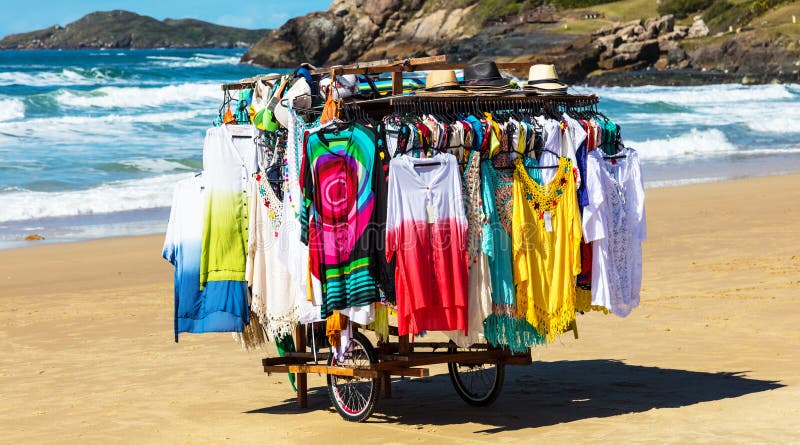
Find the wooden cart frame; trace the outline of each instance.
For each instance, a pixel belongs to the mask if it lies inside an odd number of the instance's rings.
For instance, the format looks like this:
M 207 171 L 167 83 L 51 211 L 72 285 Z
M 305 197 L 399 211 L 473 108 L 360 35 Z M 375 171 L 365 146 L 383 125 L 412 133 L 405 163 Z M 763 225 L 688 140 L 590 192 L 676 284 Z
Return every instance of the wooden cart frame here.
M 351 348 L 345 354 L 353 363 L 338 363 L 331 354 L 308 350 L 306 326 L 299 324 L 294 334 L 296 352 L 285 352 L 284 357 L 271 357 L 261 360 L 265 373 L 290 373 L 296 375 L 297 403 L 300 408 L 308 407 L 308 373 L 326 374 L 330 399 L 345 420 L 362 421 L 367 419 L 374 408 L 380 387 L 384 398 L 392 398 L 392 376 L 409 377 L 425 377 L 430 375 L 429 365 L 447 364 L 451 380 L 457 393 L 468 403 L 478 406 L 487 406 L 495 400 L 503 383 L 504 367 L 508 365 L 528 365 L 532 363 L 531 350 L 514 354 L 506 348 L 495 348 L 487 344 L 477 344 L 466 350 L 457 348 L 453 343 L 433 342 L 409 342 L 409 335 L 397 336 L 397 327 L 390 327 L 390 337 L 396 337 L 397 341 L 383 342 L 374 347 L 354 322 Z M 577 96 L 573 95 L 553 96 L 498 95 L 440 96 L 403 96 L 403 72 L 442 69 L 464 69 L 465 64 L 448 63 L 445 55 L 412 59 L 361 63 L 311 70 L 311 75 L 330 74 L 332 78 L 345 74 L 373 74 L 392 73 L 392 96 L 384 98 L 344 104 L 344 112 L 354 108 L 369 113 L 381 114 L 400 106 L 427 103 L 435 103 L 451 109 L 473 103 L 485 109 L 505 109 L 510 105 L 536 107 L 561 106 L 592 106 L 598 104 L 597 96 Z M 368 387 L 364 395 L 364 406 L 356 409 L 340 396 L 341 388 L 356 385 Z M 274 74 L 245 79 L 237 83 L 222 85 L 224 91 L 252 88 L 259 80 L 274 80 L 286 74 Z M 488 383 L 477 389 L 468 387 L 464 377 L 469 372 L 480 372 L 489 376 Z M 530 62 L 497 63 L 499 69 L 512 70 L 528 69 Z M 358 354 L 364 359 L 358 365 L 353 359 Z M 577 340 L 577 326 L 573 323 L 571 329 Z

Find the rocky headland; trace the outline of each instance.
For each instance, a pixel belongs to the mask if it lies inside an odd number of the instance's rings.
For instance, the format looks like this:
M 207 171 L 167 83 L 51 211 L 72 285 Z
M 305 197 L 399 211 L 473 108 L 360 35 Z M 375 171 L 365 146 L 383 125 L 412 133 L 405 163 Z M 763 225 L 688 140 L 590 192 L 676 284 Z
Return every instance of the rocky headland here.
M 566 81 L 599 84 L 639 83 L 645 77 L 656 83 L 673 84 L 743 81 L 800 81 L 800 24 L 792 24 L 792 12 L 800 13 L 798 2 L 776 2 L 774 7 L 761 10 L 760 14 L 740 15 L 723 23 L 700 10 L 694 15 L 659 14 L 656 1 L 628 0 L 607 3 L 602 0 L 587 0 L 582 3 L 604 3 L 582 8 L 544 6 L 526 7 L 530 3 L 498 0 L 334 0 L 329 9 L 294 18 L 259 41 L 244 54 L 242 61 L 270 67 L 293 67 L 302 62 L 323 65 L 427 55 L 447 54 L 457 61 L 466 62 L 490 59 L 555 64 Z M 725 23 L 735 23 L 726 29 L 719 29 Z M 555 3 L 583 4 L 561 0 Z
M 217 25 L 195 19 L 167 19 L 160 21 L 150 17 L 120 10 L 103 12 L 95 12 L 65 26 L 55 25 L 49 28 L 30 32 L 5 36 L 0 42 L 0 49 L 87 49 L 110 48 L 124 49 L 167 48 L 246 48 L 270 32 L 270 29 L 251 30 Z

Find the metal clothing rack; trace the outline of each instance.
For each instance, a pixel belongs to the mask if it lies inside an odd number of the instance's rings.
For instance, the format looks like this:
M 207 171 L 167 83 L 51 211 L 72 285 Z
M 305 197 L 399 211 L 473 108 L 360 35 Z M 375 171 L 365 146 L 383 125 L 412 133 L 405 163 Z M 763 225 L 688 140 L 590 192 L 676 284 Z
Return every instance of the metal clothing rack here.
M 531 351 L 515 354 L 505 348 L 495 348 L 488 345 L 475 345 L 467 351 L 460 350 L 450 343 L 422 342 L 410 343 L 408 335 L 398 336 L 397 328 L 390 326 L 389 334 L 398 340 L 381 343 L 375 349 L 363 335 L 358 332 L 360 327 L 353 323 L 353 338 L 369 359 L 366 364 L 351 366 L 339 364 L 319 364 L 319 360 L 328 360 L 329 354 L 307 351 L 308 345 L 305 325 L 298 325 L 294 334 L 296 352 L 286 352 L 283 357 L 269 357 L 262 360 L 263 370 L 268 373 L 296 373 L 297 401 L 299 408 L 308 407 L 308 372 L 328 375 L 328 388 L 331 399 L 342 417 L 352 421 L 364 421 L 371 413 L 377 398 L 377 384 L 382 387 L 384 398 L 391 398 L 391 376 L 420 377 L 429 376 L 428 364 L 448 364 L 451 380 L 457 392 L 467 403 L 477 406 L 486 406 L 496 398 L 502 383 L 503 367 L 507 365 L 524 365 L 532 363 Z M 549 96 L 532 96 L 521 93 L 494 95 L 465 95 L 461 96 L 425 95 L 403 96 L 403 72 L 442 69 L 463 69 L 467 64 L 449 63 L 445 55 L 428 57 L 360 63 L 310 70 L 312 75 L 375 74 L 392 73 L 392 95 L 376 99 L 342 103 L 343 111 L 358 109 L 373 116 L 388 112 L 407 110 L 422 106 L 440 107 L 441 111 L 469 111 L 479 107 L 485 111 L 508 109 L 562 110 L 595 106 L 599 99 L 596 95 L 580 96 L 569 95 Z M 466 387 L 463 369 L 476 369 L 487 365 L 494 365 L 495 374 L 491 385 L 476 392 Z M 347 403 L 358 403 L 357 399 L 344 400 L 343 390 L 370 381 L 372 386 L 362 411 L 352 410 Z M 236 83 L 222 85 L 223 91 L 251 88 L 259 81 L 276 79 L 286 74 L 276 74 L 243 79 Z M 497 62 L 499 70 L 529 68 L 530 62 Z M 577 327 L 574 322 L 570 328 L 577 339 Z
M 531 110 L 534 114 L 538 114 L 545 110 L 566 111 L 572 109 L 585 109 L 596 106 L 599 102 L 599 98 L 594 95 L 566 95 L 538 96 L 528 95 L 520 92 L 509 94 L 452 96 L 442 95 L 428 95 L 394 96 L 369 100 L 346 102 L 342 104 L 342 112 L 346 114 L 355 111 L 362 111 L 370 115 L 384 115 L 394 112 L 411 112 L 422 109 L 428 109 L 442 113 L 510 110 L 522 109 Z
M 450 70 L 463 69 L 468 64 L 458 63 L 450 63 L 446 55 L 433 56 L 417 58 L 409 58 L 397 60 L 385 60 L 366 62 L 362 62 L 346 65 L 339 65 L 323 68 L 313 68 L 309 70 L 312 75 L 321 75 L 328 74 L 332 76 L 349 74 L 363 74 L 361 75 L 391 73 L 393 84 L 393 95 L 402 94 L 402 72 L 409 72 L 435 70 Z M 271 74 L 242 79 L 239 82 L 221 85 L 223 91 L 253 88 L 258 81 L 266 81 L 278 79 L 286 74 Z M 527 68 L 532 64 L 529 62 L 497 62 L 498 68 L 502 70 L 517 70 Z

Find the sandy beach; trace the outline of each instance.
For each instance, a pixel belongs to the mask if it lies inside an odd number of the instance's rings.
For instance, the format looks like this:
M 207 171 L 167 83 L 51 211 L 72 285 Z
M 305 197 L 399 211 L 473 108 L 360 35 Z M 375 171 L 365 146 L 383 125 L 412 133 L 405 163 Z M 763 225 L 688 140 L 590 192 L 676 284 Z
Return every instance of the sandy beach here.
M 311 375 L 309 410 L 297 409 L 286 375 L 264 375 L 259 359 L 276 351 L 243 352 L 229 334 L 183 335 L 179 344 L 172 342 L 172 267 L 160 257 L 161 235 L 34 246 L 0 252 L 0 436 L 5 443 L 410 443 L 544 442 L 549 443 L 781 443 L 800 442 L 800 234 L 800 174 L 647 190 L 648 238 L 644 245 L 644 283 L 641 306 L 625 319 L 593 313 L 579 318 L 580 340 L 567 335 L 548 347 L 536 350 L 532 366 L 508 368 L 501 398 L 489 409 L 466 406 L 452 389 L 444 366 L 432 366 L 430 378 L 396 381 L 392 399 L 381 399 L 372 418 L 365 424 L 345 423 L 329 405 L 323 377 Z

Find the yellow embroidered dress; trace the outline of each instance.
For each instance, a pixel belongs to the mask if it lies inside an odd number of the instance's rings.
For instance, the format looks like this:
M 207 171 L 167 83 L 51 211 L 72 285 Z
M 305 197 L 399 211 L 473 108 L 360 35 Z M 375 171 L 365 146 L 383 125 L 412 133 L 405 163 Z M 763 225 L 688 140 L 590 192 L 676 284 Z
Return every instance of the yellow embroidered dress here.
M 513 189 L 512 242 L 514 259 L 512 264 L 517 292 L 517 306 L 518 316 L 523 317 L 550 341 L 567 329 L 575 318 L 575 278 L 580 272 L 580 256 L 581 224 L 576 194 L 575 181 L 572 171 L 572 164 L 568 158 L 561 157 L 554 177 L 548 184 L 541 186 L 531 179 L 519 158 L 515 160 Z

